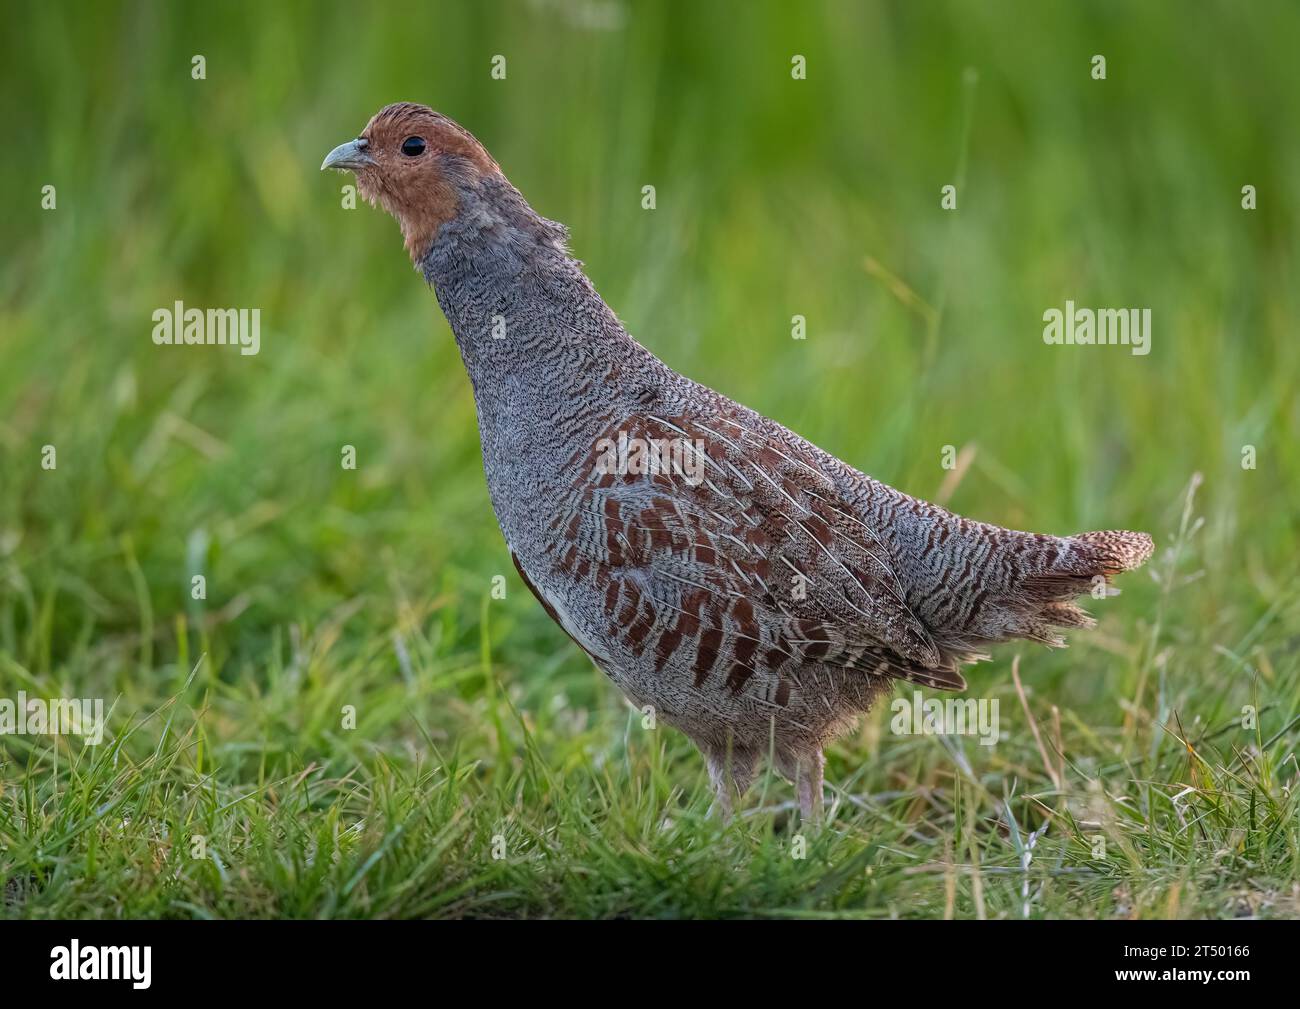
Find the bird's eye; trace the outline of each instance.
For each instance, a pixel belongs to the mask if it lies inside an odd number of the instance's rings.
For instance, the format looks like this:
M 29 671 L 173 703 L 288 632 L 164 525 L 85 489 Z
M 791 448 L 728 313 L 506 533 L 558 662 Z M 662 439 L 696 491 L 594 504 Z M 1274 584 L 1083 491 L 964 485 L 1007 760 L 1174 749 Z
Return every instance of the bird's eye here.
M 417 136 L 412 136 L 405 139 L 402 143 L 401 150 L 404 155 L 410 157 L 417 157 L 425 151 L 426 143 L 424 139 Z

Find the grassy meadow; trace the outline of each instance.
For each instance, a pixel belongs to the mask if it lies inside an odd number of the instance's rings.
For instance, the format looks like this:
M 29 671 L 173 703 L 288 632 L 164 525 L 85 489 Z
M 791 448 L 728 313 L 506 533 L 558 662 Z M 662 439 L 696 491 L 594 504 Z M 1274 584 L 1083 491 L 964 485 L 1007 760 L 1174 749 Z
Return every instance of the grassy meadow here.
M 103 698 L 106 738 L 0 733 L 0 917 L 1294 917 L 1300 914 L 1300 338 L 1300 71 L 1295 4 L 860 2 L 545 0 L 479 3 L 81 3 L 4 0 L 0 349 L 0 698 Z M 971 696 L 999 701 L 1002 740 L 893 734 L 886 704 L 828 751 L 826 825 L 802 825 L 789 784 L 766 776 L 728 826 L 711 817 L 703 759 L 671 728 L 648 729 L 517 579 L 488 503 L 469 384 L 446 323 L 382 212 L 343 206 L 348 177 L 317 171 L 323 155 L 396 99 L 429 103 L 472 129 L 541 214 L 565 222 L 595 284 L 635 336 L 674 367 L 782 422 L 878 479 L 983 521 L 1059 534 L 1116 527 L 1151 531 L 1158 553 L 1063 651 L 1008 645 L 967 673 Z M 175 304 L 261 309 L 260 350 L 154 345 L 152 312 Z M 1045 344 L 1044 311 L 1077 306 L 1151 309 L 1151 350 Z

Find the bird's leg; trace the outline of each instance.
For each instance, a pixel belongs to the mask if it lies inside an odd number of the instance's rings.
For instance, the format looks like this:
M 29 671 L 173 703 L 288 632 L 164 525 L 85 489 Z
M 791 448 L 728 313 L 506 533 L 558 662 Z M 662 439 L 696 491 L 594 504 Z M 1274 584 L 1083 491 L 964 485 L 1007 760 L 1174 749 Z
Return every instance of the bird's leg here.
M 781 773 L 795 784 L 802 818 L 806 823 L 819 824 L 822 818 L 823 800 L 824 758 L 821 750 L 817 749 L 795 753 L 789 751 L 777 752 L 777 764 Z
M 711 812 L 716 810 L 724 824 L 730 821 L 733 810 L 733 796 L 743 796 L 749 787 L 755 772 L 759 757 L 757 752 L 728 745 L 724 747 L 710 747 L 704 750 L 711 783 L 715 793 L 715 800 Z
M 716 813 L 724 824 L 729 823 L 733 812 L 732 790 L 725 761 L 719 761 L 710 755 L 705 758 L 711 783 L 714 790 L 715 798 L 710 810 L 710 814 Z
M 812 751 L 808 758 L 801 762 L 801 778 L 799 792 L 801 814 L 805 820 L 816 825 L 820 825 L 823 813 L 824 757 L 822 752 L 819 748 Z

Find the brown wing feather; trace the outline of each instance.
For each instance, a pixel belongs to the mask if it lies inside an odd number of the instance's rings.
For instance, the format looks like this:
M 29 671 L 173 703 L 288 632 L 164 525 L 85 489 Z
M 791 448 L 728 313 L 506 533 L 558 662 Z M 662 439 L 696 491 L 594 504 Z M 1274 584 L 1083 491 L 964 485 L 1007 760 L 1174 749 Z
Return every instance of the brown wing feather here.
M 669 457 L 659 472 L 608 473 L 581 482 L 582 501 L 569 521 L 563 565 L 572 571 L 582 566 L 604 586 L 610 629 L 639 654 L 653 648 L 659 662 L 690 660 L 698 686 L 719 675 L 737 692 L 757 670 L 821 663 L 958 690 L 965 680 L 908 607 L 884 546 L 838 494 L 832 481 L 794 447 L 774 442 L 747 428 L 739 417 L 721 414 L 702 421 L 649 414 L 625 419 L 609 435 L 647 444 L 689 444 L 686 469 Z

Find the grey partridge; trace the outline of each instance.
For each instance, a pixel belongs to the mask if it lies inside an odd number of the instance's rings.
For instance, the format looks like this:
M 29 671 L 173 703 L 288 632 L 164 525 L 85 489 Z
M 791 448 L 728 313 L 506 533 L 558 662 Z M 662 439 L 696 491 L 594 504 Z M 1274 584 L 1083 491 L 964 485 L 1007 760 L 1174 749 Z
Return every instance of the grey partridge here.
M 568 251 L 566 228 L 537 214 L 469 131 L 425 106 L 400 102 L 380 110 L 357 138 L 332 150 L 321 167 L 354 171 L 360 194 L 397 218 L 414 265 L 433 288 L 454 335 L 473 387 L 488 489 L 496 517 L 520 576 L 547 612 L 633 702 L 685 733 L 702 751 L 724 817 L 770 748 L 777 770 L 794 782 L 804 816 L 821 815 L 824 745 L 897 680 L 953 691 L 966 687 L 960 669 L 993 643 L 1019 638 L 1062 646 L 1058 628 L 1089 627 L 1093 620 L 1071 600 L 1146 562 L 1154 547 L 1146 533 L 1107 530 L 1064 537 L 1020 532 L 966 519 L 873 480 L 779 424 L 677 373 L 629 336 Z

